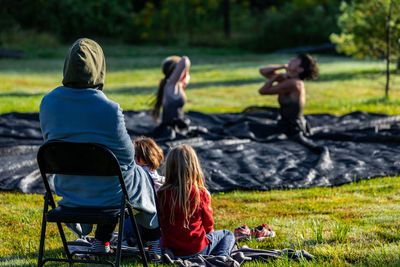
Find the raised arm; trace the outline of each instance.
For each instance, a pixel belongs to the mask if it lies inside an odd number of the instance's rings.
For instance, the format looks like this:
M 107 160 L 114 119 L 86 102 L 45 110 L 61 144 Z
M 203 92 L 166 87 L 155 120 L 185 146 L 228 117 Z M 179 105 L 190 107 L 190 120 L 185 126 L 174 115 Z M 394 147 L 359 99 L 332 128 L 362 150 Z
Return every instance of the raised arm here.
M 270 66 L 263 67 L 259 69 L 260 74 L 265 77 L 269 79 L 270 79 L 277 74 L 278 74 L 277 70 L 283 69 L 287 69 L 287 65 L 268 65 Z
M 190 64 L 191 64 L 189 59 L 187 56 L 183 56 L 174 69 L 171 75 L 168 80 L 168 82 L 176 84 L 174 83 L 176 83 L 181 80 L 186 71 L 190 66 Z
M 259 89 L 259 93 L 263 95 L 268 95 L 284 93 L 289 91 L 294 87 L 296 86 L 296 81 L 295 81 L 291 79 L 285 79 L 283 74 L 277 74 L 269 80 Z

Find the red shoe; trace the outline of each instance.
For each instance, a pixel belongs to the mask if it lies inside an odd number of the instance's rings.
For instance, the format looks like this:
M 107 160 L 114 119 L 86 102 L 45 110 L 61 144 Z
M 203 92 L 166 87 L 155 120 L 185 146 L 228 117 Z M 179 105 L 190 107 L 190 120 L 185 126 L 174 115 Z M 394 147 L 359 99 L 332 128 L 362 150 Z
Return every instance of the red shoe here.
M 275 236 L 275 232 L 271 230 L 270 226 L 266 224 L 262 224 L 262 225 L 256 227 L 251 230 L 251 232 L 256 241 L 260 242 L 266 238 L 269 237 L 273 237 Z
M 251 240 L 251 232 L 250 228 L 246 225 L 244 224 L 243 226 L 239 227 L 234 230 L 234 234 L 236 239 L 236 241 L 243 240 Z

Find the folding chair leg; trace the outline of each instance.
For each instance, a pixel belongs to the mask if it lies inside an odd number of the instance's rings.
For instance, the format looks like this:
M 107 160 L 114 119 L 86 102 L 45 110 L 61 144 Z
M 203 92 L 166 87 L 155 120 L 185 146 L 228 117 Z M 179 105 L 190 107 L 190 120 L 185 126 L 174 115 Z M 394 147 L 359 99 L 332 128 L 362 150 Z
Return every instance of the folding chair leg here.
M 47 223 L 46 214 L 48 210 L 48 194 L 46 193 L 44 197 L 44 204 L 42 222 L 42 226 L 40 243 L 39 250 L 38 262 L 38 266 L 41 267 L 43 264 L 43 255 L 45 238 L 46 228 Z
M 128 203 L 128 211 L 133 227 L 137 240 L 138 245 L 142 258 L 144 267 L 148 267 L 147 259 L 146 256 L 140 233 L 139 232 L 135 217 L 134 216 L 132 206 L 131 207 Z
M 121 257 L 122 241 L 124 226 L 124 217 L 125 219 L 124 209 L 121 209 L 120 216 L 119 228 L 118 233 L 118 239 L 117 246 L 116 257 L 115 262 L 116 262 L 115 266 L 118 267 L 120 264 Z M 123 207 L 125 207 L 125 203 L 123 203 Z
M 44 207 L 43 211 L 42 224 L 41 236 L 39 250 L 38 262 L 38 266 L 43 266 L 43 257 L 44 251 L 45 235 L 46 231 L 47 221 L 46 215 L 48 211 L 49 197 L 47 192 L 44 197 L 45 199 Z M 57 224 L 60 235 L 63 243 L 64 249 L 65 251 L 70 264 L 72 264 L 72 256 L 69 251 L 66 240 L 65 236 L 61 223 L 58 222 Z
M 72 263 L 72 256 L 69 250 L 65 236 L 62 226 L 60 222 L 57 222 L 58 229 L 61 237 L 65 252 L 67 256 L 68 260 L 70 260 L 70 263 Z

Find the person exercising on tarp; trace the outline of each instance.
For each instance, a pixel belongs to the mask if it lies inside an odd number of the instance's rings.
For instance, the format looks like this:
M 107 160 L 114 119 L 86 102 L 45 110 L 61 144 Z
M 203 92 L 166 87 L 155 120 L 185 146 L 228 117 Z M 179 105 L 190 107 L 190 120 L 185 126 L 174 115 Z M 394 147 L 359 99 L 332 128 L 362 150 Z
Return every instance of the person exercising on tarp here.
M 291 59 L 289 64 L 281 65 L 271 65 L 260 68 L 260 74 L 269 79 L 259 90 L 259 93 L 263 95 L 272 95 L 277 94 L 280 107 L 280 113 L 281 117 L 277 124 L 287 136 L 293 136 L 300 133 L 307 134 L 310 132 L 306 121 L 303 116 L 303 110 L 306 100 L 306 92 L 303 80 L 313 80 L 317 78 L 318 74 L 318 66 L 315 60 L 308 54 L 300 54 L 296 57 Z M 277 72 L 282 69 L 286 70 L 286 73 L 279 73 Z
M 160 109 L 162 108 L 161 124 L 159 126 L 155 131 L 156 136 L 160 134 L 164 128 L 171 127 L 176 130 L 187 128 L 189 125 L 189 120 L 184 118 L 184 112 L 183 108 L 186 102 L 186 95 L 184 90 L 190 81 L 189 71 L 191 63 L 187 56 L 180 57 L 176 56 L 171 56 L 164 59 L 162 66 L 162 71 L 165 76 L 161 81 L 156 96 L 152 113 L 153 118 L 157 121 L 160 116 Z

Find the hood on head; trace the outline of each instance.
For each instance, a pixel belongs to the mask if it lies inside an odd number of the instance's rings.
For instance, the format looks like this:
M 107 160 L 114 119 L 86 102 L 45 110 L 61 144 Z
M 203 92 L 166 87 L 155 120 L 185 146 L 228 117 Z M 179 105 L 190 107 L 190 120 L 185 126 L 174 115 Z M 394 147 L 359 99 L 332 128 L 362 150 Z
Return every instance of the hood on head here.
M 63 73 L 64 77 L 62 82 L 64 86 L 75 88 L 94 88 L 102 90 L 104 84 L 106 68 L 104 55 L 102 49 L 95 41 L 85 38 L 80 38 L 70 48 L 65 60 Z

